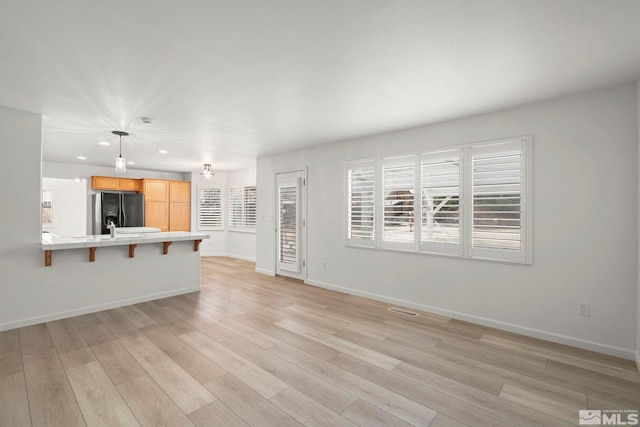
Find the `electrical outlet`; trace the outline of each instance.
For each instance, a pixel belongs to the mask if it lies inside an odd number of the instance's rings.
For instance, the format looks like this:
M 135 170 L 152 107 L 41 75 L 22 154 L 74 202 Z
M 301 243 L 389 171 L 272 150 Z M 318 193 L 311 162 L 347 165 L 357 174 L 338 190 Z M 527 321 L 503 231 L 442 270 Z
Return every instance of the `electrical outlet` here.
M 588 303 L 579 303 L 579 315 L 582 316 L 589 317 L 590 315 L 590 304 Z

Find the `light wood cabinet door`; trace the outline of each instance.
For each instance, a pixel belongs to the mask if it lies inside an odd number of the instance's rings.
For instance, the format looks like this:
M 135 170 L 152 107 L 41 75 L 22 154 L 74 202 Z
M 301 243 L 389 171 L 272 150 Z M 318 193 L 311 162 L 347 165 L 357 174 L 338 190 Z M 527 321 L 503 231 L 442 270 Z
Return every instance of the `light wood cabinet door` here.
M 160 228 L 160 231 L 164 232 L 169 231 L 169 204 L 163 201 L 157 202 L 150 201 L 152 202 L 145 202 L 145 226 L 149 227 L 153 227 Z
M 169 203 L 170 211 L 169 215 L 170 225 L 169 227 L 170 231 L 190 231 L 190 203 Z
M 141 180 L 137 179 L 124 178 L 120 178 L 119 181 L 119 190 L 124 191 L 131 191 L 140 192 L 142 189 L 142 184 Z
M 189 181 L 170 181 L 170 202 L 174 202 L 189 203 L 191 198 L 191 186 Z
M 92 176 L 92 190 L 119 190 L 119 178 L 115 177 L 96 176 Z
M 147 179 L 143 179 L 143 190 L 145 202 L 158 202 L 156 201 L 168 202 L 169 198 L 169 181 L 163 180 Z

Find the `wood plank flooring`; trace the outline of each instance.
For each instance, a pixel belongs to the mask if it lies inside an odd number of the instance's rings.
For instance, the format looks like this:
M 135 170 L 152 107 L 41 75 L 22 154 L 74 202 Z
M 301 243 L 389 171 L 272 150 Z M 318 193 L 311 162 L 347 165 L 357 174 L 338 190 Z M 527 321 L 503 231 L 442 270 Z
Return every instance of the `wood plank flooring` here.
M 302 284 L 294 280 L 257 274 L 253 263 L 227 258 L 202 258 L 202 291 L 0 333 L 0 426 L 145 426 L 168 425 L 203 426 L 411 426 L 449 427 L 464 426 L 578 426 L 578 409 L 640 409 L 640 376 L 633 362 L 425 313 L 413 319 L 387 310 L 386 304 Z

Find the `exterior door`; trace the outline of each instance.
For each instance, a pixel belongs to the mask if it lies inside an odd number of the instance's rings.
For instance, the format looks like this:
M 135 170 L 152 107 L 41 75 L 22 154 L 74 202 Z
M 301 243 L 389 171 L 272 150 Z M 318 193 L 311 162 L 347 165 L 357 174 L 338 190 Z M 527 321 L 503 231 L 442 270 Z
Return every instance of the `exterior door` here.
M 277 274 L 304 280 L 306 276 L 306 207 L 306 171 L 297 171 L 277 174 L 277 250 Z

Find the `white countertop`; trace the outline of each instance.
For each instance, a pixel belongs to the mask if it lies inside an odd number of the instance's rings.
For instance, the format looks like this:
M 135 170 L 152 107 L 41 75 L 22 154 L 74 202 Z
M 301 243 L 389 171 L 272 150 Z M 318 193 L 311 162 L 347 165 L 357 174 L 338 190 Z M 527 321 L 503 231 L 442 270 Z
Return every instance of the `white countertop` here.
M 206 233 L 196 232 L 142 232 L 138 234 L 116 234 L 116 238 L 112 238 L 108 235 L 67 236 L 61 237 L 48 233 L 43 234 L 41 246 L 42 250 L 53 250 L 83 248 L 96 247 L 117 246 L 121 246 L 133 244 L 140 244 L 164 242 L 168 242 L 209 239 L 210 235 Z
M 160 228 L 148 227 L 118 227 L 116 228 L 115 229 L 115 233 L 118 234 L 135 234 L 142 233 L 161 232 Z

